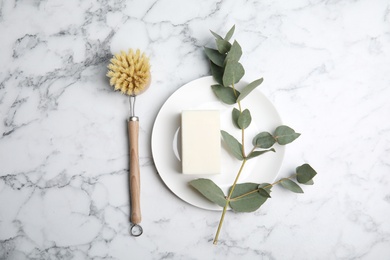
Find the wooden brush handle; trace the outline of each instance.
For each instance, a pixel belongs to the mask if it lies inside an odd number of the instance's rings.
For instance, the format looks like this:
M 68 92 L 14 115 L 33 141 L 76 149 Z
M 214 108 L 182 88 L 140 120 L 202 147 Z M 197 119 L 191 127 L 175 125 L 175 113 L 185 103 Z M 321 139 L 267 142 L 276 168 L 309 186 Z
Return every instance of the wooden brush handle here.
M 128 122 L 129 147 L 129 157 L 130 155 L 129 162 L 129 178 L 131 213 L 130 219 L 131 223 L 135 224 L 139 224 L 141 221 L 140 196 L 140 178 L 139 155 L 138 148 L 139 128 L 139 124 L 138 117 L 130 117 L 130 120 Z

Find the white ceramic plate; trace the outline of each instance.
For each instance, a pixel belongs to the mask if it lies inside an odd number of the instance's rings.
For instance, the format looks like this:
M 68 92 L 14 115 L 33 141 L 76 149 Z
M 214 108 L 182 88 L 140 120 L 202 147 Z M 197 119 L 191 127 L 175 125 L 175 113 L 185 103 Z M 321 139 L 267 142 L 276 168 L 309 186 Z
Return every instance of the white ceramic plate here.
M 191 180 L 199 178 L 207 178 L 213 180 L 226 194 L 233 182 L 242 162 L 230 155 L 222 143 L 222 173 L 217 175 L 183 175 L 181 171 L 180 150 L 180 120 L 182 110 L 220 110 L 221 116 L 221 129 L 226 131 L 241 141 L 241 131 L 233 126 L 231 118 L 231 112 L 234 106 L 224 104 L 217 99 L 210 86 L 215 83 L 212 77 L 204 77 L 185 84 L 171 95 L 159 111 L 154 124 L 152 135 L 152 152 L 156 168 L 164 182 L 172 192 L 185 201 L 200 208 L 211 210 L 222 210 L 219 206 L 207 200 L 188 184 Z M 252 123 L 245 131 L 245 145 L 248 152 L 252 147 L 252 139 L 258 133 L 264 131 L 273 132 L 275 128 L 281 124 L 281 119 L 274 106 L 259 90 L 256 89 L 241 102 L 243 109 L 248 108 L 252 116 Z M 269 152 L 253 159 L 248 160 L 240 177 L 239 183 L 248 182 L 260 183 L 265 182 L 272 182 L 276 178 L 284 156 L 284 147 L 275 145 L 275 153 Z M 236 89 L 240 89 L 243 84 L 238 84 Z

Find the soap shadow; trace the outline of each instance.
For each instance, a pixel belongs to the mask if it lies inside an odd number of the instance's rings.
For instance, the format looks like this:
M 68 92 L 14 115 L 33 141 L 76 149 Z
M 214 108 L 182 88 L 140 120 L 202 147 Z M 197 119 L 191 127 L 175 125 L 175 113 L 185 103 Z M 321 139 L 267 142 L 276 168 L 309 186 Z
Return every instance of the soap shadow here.
M 179 175 L 182 171 L 182 165 L 181 161 L 182 155 L 182 149 L 181 130 L 181 114 L 177 114 L 175 119 L 174 121 L 178 123 L 174 125 L 178 126 L 177 127 L 177 129 L 174 134 L 173 139 L 172 147 L 175 159 L 174 165 L 176 173 L 179 173 Z

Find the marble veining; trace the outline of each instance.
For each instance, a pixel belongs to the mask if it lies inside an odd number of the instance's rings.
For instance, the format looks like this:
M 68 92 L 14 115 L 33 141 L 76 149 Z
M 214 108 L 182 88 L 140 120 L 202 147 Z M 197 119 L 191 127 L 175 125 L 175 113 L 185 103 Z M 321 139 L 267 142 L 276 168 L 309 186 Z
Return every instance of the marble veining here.
M 39 1 L 3 0 L 0 4 L 0 259 L 264 259 L 390 259 L 390 141 L 389 100 L 390 92 L 390 3 L 386 0 L 341 0 L 254 1 L 234 0 L 221 1 L 137 0 Z M 227 213 L 218 246 L 211 245 L 220 218 L 219 213 L 196 208 L 177 197 L 167 188 L 159 176 L 153 162 L 150 139 L 154 121 L 160 108 L 172 93 L 187 82 L 210 74 L 202 46 L 212 46 L 213 40 L 210 30 L 224 34 L 234 23 L 236 27 L 235 39 L 242 45 L 244 54 L 241 60 L 246 70 L 245 80 L 265 78 L 260 90 L 273 102 L 285 122 L 303 135 L 287 149 L 280 176 L 286 176 L 298 165 L 308 161 L 318 172 L 314 186 L 304 187 L 305 195 L 296 195 L 276 187 L 271 200 L 258 211 L 248 214 Z M 129 110 L 127 97 L 111 90 L 106 75 L 108 62 L 113 53 L 130 47 L 141 49 L 149 54 L 152 67 L 152 87 L 138 99 L 136 111 L 141 119 L 140 137 L 141 195 L 144 233 L 140 238 L 129 237 L 128 158 L 126 124 Z

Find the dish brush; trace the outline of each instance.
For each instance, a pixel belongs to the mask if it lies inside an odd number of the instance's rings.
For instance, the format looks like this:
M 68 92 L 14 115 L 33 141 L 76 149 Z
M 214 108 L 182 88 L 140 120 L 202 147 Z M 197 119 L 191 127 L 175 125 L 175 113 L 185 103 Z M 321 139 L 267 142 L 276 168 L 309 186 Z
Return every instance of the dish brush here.
M 141 235 L 143 231 L 140 225 L 141 219 L 140 194 L 140 178 L 139 155 L 138 147 L 139 131 L 139 117 L 135 115 L 135 105 L 136 97 L 146 91 L 150 85 L 151 81 L 149 58 L 137 49 L 135 52 L 130 48 L 127 53 L 123 51 L 114 55 L 110 62 L 107 75 L 110 79 L 110 85 L 113 86 L 115 91 L 119 91 L 124 94 L 129 96 L 129 105 L 130 115 L 128 121 L 129 153 L 129 176 L 130 198 L 130 206 L 131 210 L 130 215 L 130 220 L 132 224 L 130 232 L 133 236 L 137 236 Z

